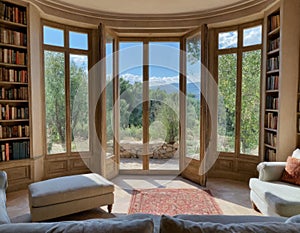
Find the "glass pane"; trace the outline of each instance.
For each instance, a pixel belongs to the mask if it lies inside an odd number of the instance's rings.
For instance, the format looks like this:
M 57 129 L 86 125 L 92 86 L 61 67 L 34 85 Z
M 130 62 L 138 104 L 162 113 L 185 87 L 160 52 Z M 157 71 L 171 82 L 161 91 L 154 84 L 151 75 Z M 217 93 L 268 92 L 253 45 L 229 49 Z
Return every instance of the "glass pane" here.
M 69 32 L 70 48 L 77 49 L 89 50 L 88 49 L 88 35 L 87 33 Z
M 89 151 L 89 119 L 88 94 L 88 57 L 85 55 L 78 55 L 70 54 L 70 99 L 71 121 L 71 151 Z
M 258 155 L 259 139 L 259 127 L 260 105 L 260 88 L 261 66 L 261 51 L 256 49 L 255 51 L 243 52 L 242 75 L 242 101 L 241 122 L 240 145 L 240 153 L 245 154 Z
M 232 31 L 228 32 L 223 32 L 218 34 L 219 37 L 218 42 L 218 48 L 221 49 L 237 48 L 238 35 L 237 31 Z
M 231 152 L 235 152 L 235 140 L 236 102 L 236 86 L 237 64 L 237 58 L 236 54 L 227 54 L 223 55 L 219 55 L 218 58 L 218 127 L 217 125 L 218 136 L 217 147 L 218 151 Z
M 243 46 L 248 46 L 260 44 L 262 43 L 262 26 L 260 25 L 258 26 L 257 26 L 249 28 L 243 30 Z
M 179 170 L 179 85 L 179 42 L 151 42 L 149 45 L 149 95 L 150 99 L 149 114 L 149 122 L 150 126 L 149 131 L 150 140 L 149 144 L 150 170 Z
M 114 118 L 113 117 L 113 104 L 114 106 L 113 99 L 113 48 L 113 40 L 108 38 L 107 37 L 106 44 L 106 125 L 107 149 L 106 153 L 108 157 L 109 156 L 113 155 L 113 137 L 114 139 L 113 122 Z
M 44 26 L 43 28 L 44 44 L 46 44 L 50 45 L 63 47 L 64 45 L 64 30 L 47 26 Z
M 65 60 L 64 53 L 48 51 L 44 51 L 44 61 L 45 95 L 46 118 L 47 146 L 47 150 L 48 154 L 54 154 L 66 152 L 66 122 L 65 93 Z
M 187 58 L 186 71 L 187 81 L 186 96 L 186 148 L 187 146 L 186 156 L 192 158 L 200 160 L 200 118 L 201 88 L 201 33 L 194 36 L 187 39 L 186 44 L 186 54 Z
M 120 169 L 142 169 L 143 147 L 143 135 L 142 118 L 143 110 L 142 112 L 143 90 L 142 86 L 143 78 L 142 74 L 143 72 L 143 42 L 121 42 L 120 45 L 119 57 L 120 91 L 120 158 Z

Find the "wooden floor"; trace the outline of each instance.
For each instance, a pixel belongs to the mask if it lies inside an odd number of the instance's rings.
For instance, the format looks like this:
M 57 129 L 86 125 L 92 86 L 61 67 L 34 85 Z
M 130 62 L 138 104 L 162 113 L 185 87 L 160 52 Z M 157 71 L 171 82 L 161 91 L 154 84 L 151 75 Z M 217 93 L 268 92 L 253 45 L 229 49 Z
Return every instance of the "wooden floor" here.
M 94 218 L 105 218 L 117 216 L 126 215 L 129 207 L 132 189 L 153 188 L 157 187 L 164 188 L 162 187 L 171 188 L 200 188 L 202 187 L 180 177 L 168 176 L 160 176 L 151 175 L 144 176 L 138 175 L 121 175 L 111 180 L 115 185 L 115 202 L 113 206 L 112 214 L 108 214 L 106 206 L 52 220 L 50 221 L 74 220 L 78 220 Z M 247 183 L 223 179 L 210 178 L 207 183 L 207 187 L 216 199 L 224 214 L 235 215 L 261 215 L 252 209 L 249 197 L 249 189 Z M 30 222 L 31 220 L 28 204 L 28 194 L 26 189 L 18 191 L 7 193 L 7 210 L 12 222 Z

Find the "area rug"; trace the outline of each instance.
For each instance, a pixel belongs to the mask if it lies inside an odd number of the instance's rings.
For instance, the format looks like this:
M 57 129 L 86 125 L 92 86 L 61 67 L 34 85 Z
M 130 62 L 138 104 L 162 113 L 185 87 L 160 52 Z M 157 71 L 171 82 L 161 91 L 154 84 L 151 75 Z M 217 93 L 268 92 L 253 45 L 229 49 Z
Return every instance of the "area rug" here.
M 174 189 L 156 188 L 154 189 L 149 189 L 133 190 L 131 201 L 128 213 L 130 214 L 135 213 L 141 213 L 156 214 L 161 215 L 163 214 L 172 216 L 178 214 L 223 214 L 220 208 L 214 199 L 209 190 L 193 189 Z

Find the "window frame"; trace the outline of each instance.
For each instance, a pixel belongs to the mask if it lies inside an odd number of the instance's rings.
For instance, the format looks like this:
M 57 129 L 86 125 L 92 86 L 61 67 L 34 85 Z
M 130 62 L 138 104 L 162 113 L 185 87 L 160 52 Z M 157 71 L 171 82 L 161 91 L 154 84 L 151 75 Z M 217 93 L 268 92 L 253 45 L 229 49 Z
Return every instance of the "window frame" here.
M 263 53 L 263 48 L 264 44 L 263 37 L 263 29 L 264 25 L 262 20 L 259 20 L 251 22 L 228 27 L 216 28 L 214 31 L 214 39 L 215 43 L 214 50 L 214 62 L 215 64 L 214 73 L 218 84 L 218 66 L 219 68 L 218 59 L 218 55 L 236 54 L 237 58 L 237 62 L 236 67 L 237 71 L 236 78 L 236 100 L 235 104 L 236 108 L 235 119 L 235 137 L 234 152 L 217 151 L 221 157 L 226 158 L 230 158 L 253 159 L 258 161 L 260 160 L 261 142 L 262 131 L 261 130 L 261 111 L 262 107 L 261 105 L 263 93 L 262 83 Z M 257 50 L 261 50 L 260 86 L 260 99 L 259 120 L 259 124 L 258 155 L 242 154 L 240 151 L 240 142 L 242 103 L 242 71 L 243 53 L 245 52 L 254 51 Z M 255 27 L 256 26 L 261 26 L 261 44 L 257 44 L 248 46 L 243 46 L 243 35 L 244 29 Z M 237 31 L 238 33 L 237 48 L 233 48 L 219 49 L 219 42 L 218 38 L 219 33 L 225 32 L 229 32 L 232 31 Z
M 72 143 L 71 137 L 72 133 L 71 127 L 70 92 L 70 85 L 71 81 L 70 72 L 70 55 L 82 55 L 87 56 L 87 65 L 88 71 L 91 67 L 91 46 L 92 32 L 90 29 L 82 28 L 61 24 L 46 20 L 42 20 L 41 25 L 41 45 L 42 73 L 43 97 L 43 128 L 45 132 L 47 132 L 46 123 L 46 112 L 45 77 L 45 73 L 44 66 L 45 68 L 44 55 L 45 51 L 59 52 L 64 54 L 65 60 L 64 64 L 65 76 L 65 95 L 66 123 L 65 121 L 66 127 L 65 131 L 66 133 L 66 150 L 65 152 L 49 154 L 47 148 L 47 133 L 44 133 L 43 143 L 44 147 L 44 153 L 47 157 L 51 158 L 60 157 L 60 158 L 64 155 L 68 156 L 85 155 L 90 155 L 92 149 L 91 140 L 92 142 L 91 127 L 91 123 L 90 119 L 88 123 L 89 133 L 89 149 L 86 151 L 79 151 L 81 150 L 72 151 L 71 145 Z M 59 46 L 44 44 L 44 26 L 51 27 L 57 29 L 63 30 L 64 46 Z M 81 49 L 70 48 L 70 43 L 69 32 L 74 32 L 83 33 L 87 34 L 87 42 L 88 46 L 87 50 Z M 88 104 L 91 102 L 90 83 L 89 81 L 88 86 Z M 90 115 L 91 109 L 89 109 L 89 117 Z

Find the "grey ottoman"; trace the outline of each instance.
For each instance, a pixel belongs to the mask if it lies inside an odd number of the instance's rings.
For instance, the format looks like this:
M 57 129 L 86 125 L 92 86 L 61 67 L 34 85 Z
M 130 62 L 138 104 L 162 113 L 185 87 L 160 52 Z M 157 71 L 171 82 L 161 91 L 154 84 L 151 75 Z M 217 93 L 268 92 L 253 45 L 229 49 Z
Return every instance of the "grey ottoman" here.
M 40 221 L 58 217 L 106 205 L 108 205 L 108 212 L 111 212 L 114 201 L 114 184 L 103 177 L 95 173 L 90 173 L 88 174 L 74 175 L 55 178 L 30 184 L 28 187 L 29 193 L 29 204 L 32 220 L 33 221 Z

